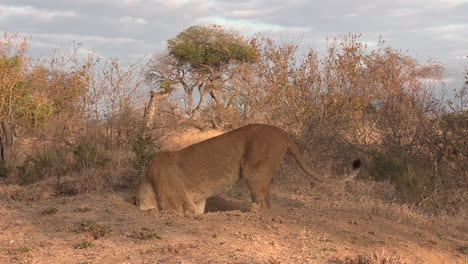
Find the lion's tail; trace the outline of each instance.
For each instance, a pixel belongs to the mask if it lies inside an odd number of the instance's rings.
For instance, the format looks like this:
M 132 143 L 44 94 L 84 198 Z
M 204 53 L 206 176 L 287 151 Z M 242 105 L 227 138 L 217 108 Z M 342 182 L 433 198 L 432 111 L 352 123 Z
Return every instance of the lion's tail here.
M 342 178 L 338 180 L 327 178 L 321 176 L 316 172 L 314 171 L 307 165 L 298 149 L 297 145 L 290 139 L 290 143 L 288 149 L 291 154 L 294 158 L 303 171 L 307 173 L 309 176 L 318 181 L 323 182 L 344 182 L 349 181 L 355 178 L 359 172 L 361 167 L 361 161 L 358 159 L 353 162 L 352 166 L 352 170 L 349 174 Z

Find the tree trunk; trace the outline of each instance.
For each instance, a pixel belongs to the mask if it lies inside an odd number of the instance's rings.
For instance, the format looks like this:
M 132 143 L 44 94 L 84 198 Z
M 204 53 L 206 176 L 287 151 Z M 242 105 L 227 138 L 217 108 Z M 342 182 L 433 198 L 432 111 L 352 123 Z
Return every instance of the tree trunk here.
M 144 110 L 144 117 L 145 127 L 146 129 L 150 129 L 152 127 L 156 110 L 156 102 L 155 93 L 154 91 L 150 91 L 150 99 Z
M 145 128 L 147 131 L 150 130 L 153 125 L 155 119 L 156 113 L 156 105 L 157 101 L 167 96 L 168 96 L 168 94 L 156 93 L 154 91 L 150 91 L 150 99 L 144 110 L 144 116 Z
M 0 160 L 4 161 L 7 164 L 12 164 L 15 151 L 16 134 L 14 129 L 14 125 L 13 122 L 11 122 L 1 121 L 0 132 Z

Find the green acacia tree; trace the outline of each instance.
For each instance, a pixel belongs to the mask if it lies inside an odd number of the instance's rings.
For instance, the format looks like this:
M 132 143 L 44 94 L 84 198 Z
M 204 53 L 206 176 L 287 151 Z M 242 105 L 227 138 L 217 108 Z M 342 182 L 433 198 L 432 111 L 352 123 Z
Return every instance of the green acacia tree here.
M 192 119 L 197 119 L 208 95 L 212 99 L 217 107 L 225 108 L 229 106 L 230 101 L 225 99 L 226 91 L 230 89 L 229 82 L 238 72 L 238 66 L 245 63 L 255 63 L 259 58 L 259 52 L 255 42 L 250 41 L 235 31 L 229 31 L 218 25 L 196 25 L 186 29 L 167 41 L 167 51 L 163 54 L 156 55 L 152 61 L 146 73 L 147 81 L 157 87 L 161 93 L 172 93 L 178 90 L 183 90 L 185 106 L 184 114 Z
M 15 115 L 17 111 L 17 105 L 19 100 L 28 94 L 25 85 L 25 77 L 28 71 L 29 59 L 25 54 L 28 46 L 28 40 L 19 36 L 18 34 L 11 34 L 5 33 L 0 40 L 0 167 L 2 163 L 8 164 L 14 159 L 16 135 L 15 130 Z

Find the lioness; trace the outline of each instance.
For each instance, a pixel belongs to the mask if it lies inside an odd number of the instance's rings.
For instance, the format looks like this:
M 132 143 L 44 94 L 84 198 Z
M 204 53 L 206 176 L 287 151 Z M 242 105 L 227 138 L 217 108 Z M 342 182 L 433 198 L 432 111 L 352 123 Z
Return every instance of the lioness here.
M 187 147 L 179 151 L 161 152 L 156 155 L 138 188 L 135 203 L 143 210 L 158 208 L 164 210 L 170 209 L 181 212 L 185 211 L 194 214 L 203 214 L 205 206 L 206 199 L 222 192 L 241 179 L 245 179 L 250 190 L 252 202 L 250 211 L 257 211 L 261 208 L 270 208 L 269 189 L 272 178 L 288 150 L 302 169 L 310 176 L 316 180 L 329 182 L 333 180 L 319 176 L 304 161 L 296 145 L 284 130 L 270 125 L 251 124 Z M 353 164 L 353 169 L 350 174 L 339 181 L 348 181 L 354 178 L 360 170 L 360 161 L 356 160 Z

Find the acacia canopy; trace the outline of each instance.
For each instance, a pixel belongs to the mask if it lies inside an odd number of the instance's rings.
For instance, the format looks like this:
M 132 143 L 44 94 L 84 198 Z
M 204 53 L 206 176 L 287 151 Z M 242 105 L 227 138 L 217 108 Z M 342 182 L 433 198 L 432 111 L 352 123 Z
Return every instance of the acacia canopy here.
M 254 62 L 258 60 L 258 48 L 252 43 L 248 43 L 242 36 L 235 32 L 230 32 L 217 25 L 199 25 L 192 26 L 179 33 L 176 37 L 168 40 L 168 47 L 169 53 L 181 63 L 189 63 L 193 68 L 208 67 L 218 67 L 224 64 L 227 64 L 234 60 L 242 62 Z

